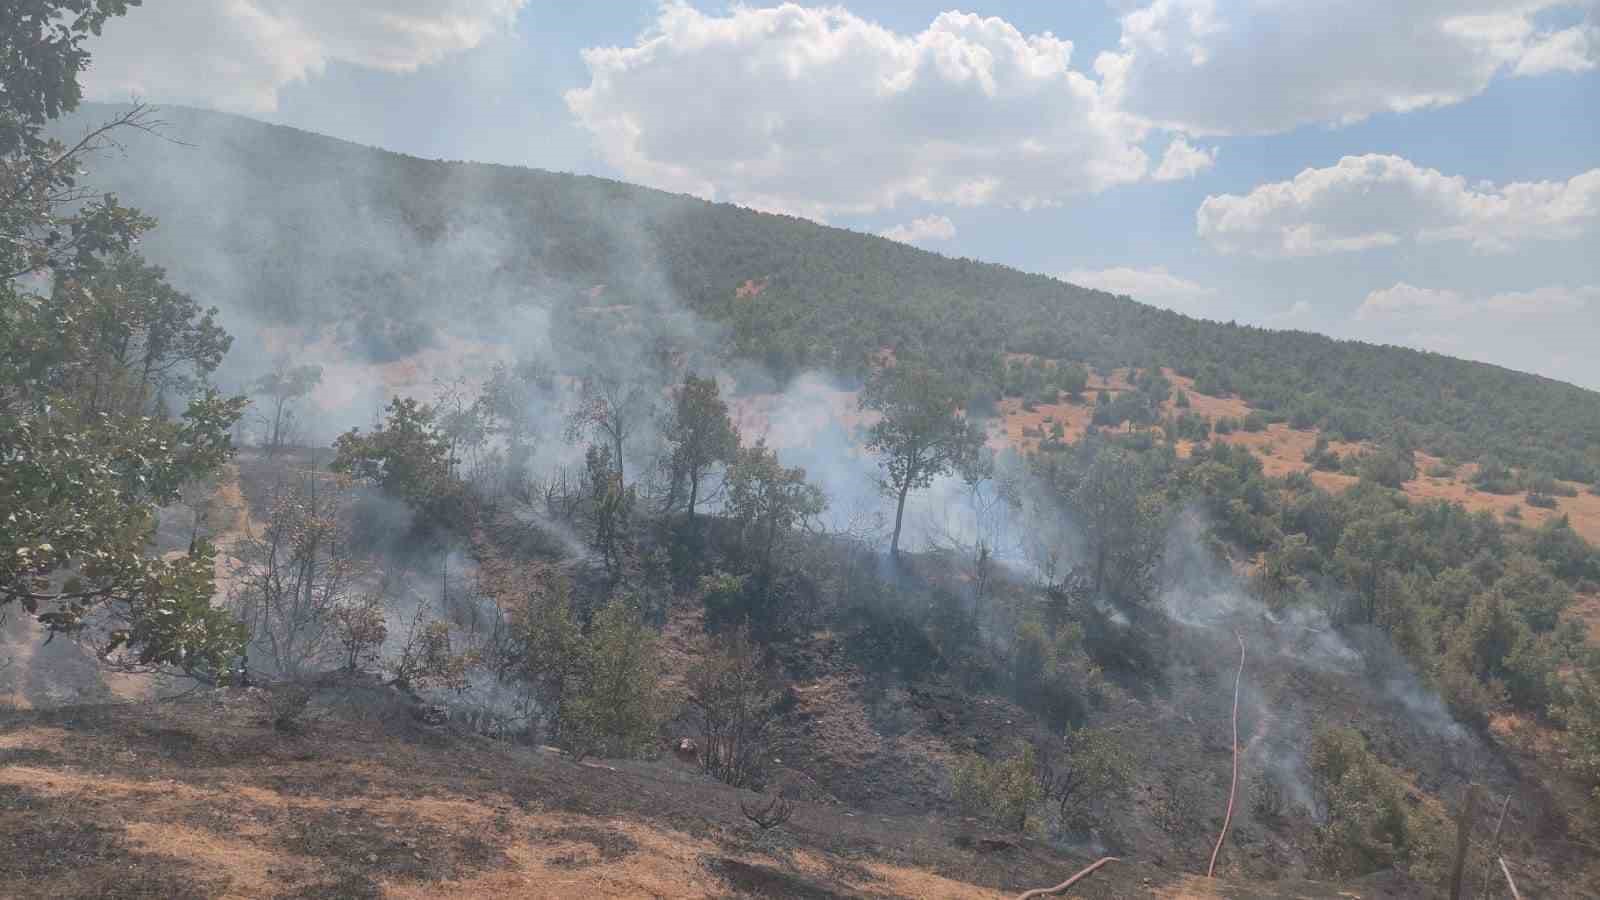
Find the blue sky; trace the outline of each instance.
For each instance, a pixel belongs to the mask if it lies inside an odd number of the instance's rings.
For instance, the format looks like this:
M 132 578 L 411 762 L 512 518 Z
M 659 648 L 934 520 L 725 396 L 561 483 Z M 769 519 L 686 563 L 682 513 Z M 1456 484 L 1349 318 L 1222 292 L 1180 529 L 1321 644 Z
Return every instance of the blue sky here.
M 561 4 L 506 0 L 351 0 L 334 11 L 316 0 L 167 1 L 108 27 L 87 82 L 92 97 L 206 105 L 420 156 L 498 162 L 607 176 L 796 214 L 1116 291 L 1194 315 L 1416 346 L 1600 386 L 1600 13 L 1595 0 L 1306 0 L 1081 0 L 966 4 L 858 2 L 828 7 L 637 2 Z

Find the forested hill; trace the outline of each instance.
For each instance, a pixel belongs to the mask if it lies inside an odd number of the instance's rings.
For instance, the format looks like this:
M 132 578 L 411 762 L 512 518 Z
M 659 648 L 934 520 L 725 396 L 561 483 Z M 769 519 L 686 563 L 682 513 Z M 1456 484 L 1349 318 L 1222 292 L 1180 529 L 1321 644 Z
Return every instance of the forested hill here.
M 784 375 L 812 367 L 852 374 L 880 347 L 922 356 L 967 378 L 975 401 L 1000 396 L 1005 352 L 1023 352 L 1102 367 L 1170 367 L 1210 393 L 1234 392 L 1270 418 L 1317 426 L 1337 437 L 1399 442 L 1463 461 L 1492 458 L 1569 480 L 1600 480 L 1600 395 L 1552 380 L 1434 354 L 1200 320 L 998 265 L 947 258 L 882 238 L 600 179 L 503 166 L 423 160 L 221 113 L 164 107 L 167 141 L 135 134 L 123 154 L 100 157 L 88 181 L 161 220 L 143 251 L 199 300 L 264 324 L 342 322 L 351 348 L 375 360 L 397 359 L 434 341 L 440 328 L 492 325 L 517 308 L 675 310 L 678 304 L 727 327 L 719 345 Z M 117 109 L 87 104 L 60 129 L 70 136 Z

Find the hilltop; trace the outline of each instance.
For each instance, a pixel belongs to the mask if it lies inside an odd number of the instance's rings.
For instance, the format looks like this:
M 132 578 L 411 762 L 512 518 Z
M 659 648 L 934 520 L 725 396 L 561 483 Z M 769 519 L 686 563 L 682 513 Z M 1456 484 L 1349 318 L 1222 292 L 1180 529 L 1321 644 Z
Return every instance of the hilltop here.
M 1007 354 L 1029 354 L 1100 369 L 1168 367 L 1212 396 L 1239 398 L 1271 421 L 1318 428 L 1337 440 L 1401 442 L 1456 462 L 1496 461 L 1537 474 L 1590 485 L 1600 480 L 1600 394 L 1534 375 L 1419 351 L 1201 320 L 1004 266 L 945 257 L 878 237 L 603 179 L 497 165 L 424 160 L 222 113 L 169 107 L 160 111 L 165 134 L 188 147 L 137 134 L 91 163 L 90 180 L 161 220 L 142 252 L 169 269 L 175 285 L 221 307 L 234 330 L 295 328 L 314 339 L 333 329 L 341 353 L 376 364 L 467 351 L 460 338 L 498 343 L 529 336 L 528 310 L 547 312 L 549 328 L 583 331 L 594 315 L 649 318 L 643 329 L 680 345 L 708 345 L 722 357 L 755 362 L 781 379 L 810 368 L 859 377 L 884 348 L 923 359 L 962 378 L 977 410 L 988 409 L 1004 395 Z M 69 135 L 117 109 L 88 103 L 57 128 Z

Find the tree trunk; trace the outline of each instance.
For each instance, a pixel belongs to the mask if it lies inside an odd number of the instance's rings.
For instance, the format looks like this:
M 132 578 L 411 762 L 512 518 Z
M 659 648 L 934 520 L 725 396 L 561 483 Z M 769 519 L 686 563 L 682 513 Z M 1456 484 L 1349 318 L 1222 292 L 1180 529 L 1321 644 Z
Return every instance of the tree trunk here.
M 1103 541 L 1098 548 L 1095 575 L 1095 585 L 1094 590 L 1096 598 L 1100 598 L 1102 594 L 1104 581 L 1104 573 L 1106 565 L 1107 548 Z
M 691 527 L 693 526 L 695 519 L 698 485 L 698 475 L 692 471 L 690 474 L 690 494 L 688 500 L 688 521 Z
M 767 538 L 763 564 L 763 572 L 764 576 L 770 576 L 772 555 L 775 544 L 778 527 L 778 523 L 776 517 L 771 517 L 769 524 L 769 530 Z
M 625 488 L 625 480 L 623 454 L 624 433 L 619 428 L 614 431 L 615 461 L 619 488 Z
M 901 534 L 904 508 L 910 485 L 909 477 L 902 486 L 898 495 L 897 509 L 894 530 L 891 545 L 891 558 L 898 561 L 898 546 Z

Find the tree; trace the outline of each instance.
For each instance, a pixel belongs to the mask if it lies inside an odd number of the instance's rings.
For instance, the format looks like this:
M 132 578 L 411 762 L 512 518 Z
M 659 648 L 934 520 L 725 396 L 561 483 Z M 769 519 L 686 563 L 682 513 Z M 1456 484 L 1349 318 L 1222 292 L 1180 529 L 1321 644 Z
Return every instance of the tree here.
M 1087 387 L 1089 376 L 1087 370 L 1082 366 L 1077 364 L 1061 365 L 1057 371 L 1058 384 L 1069 396 L 1075 402 L 1082 400 L 1083 393 Z
M 338 437 L 334 445 L 336 453 L 331 469 L 375 485 L 420 507 L 432 499 L 451 481 L 448 443 L 436 428 L 432 408 L 414 399 L 395 397 L 386 408 L 386 420 L 364 436 L 357 427 Z
M 320 366 L 306 365 L 290 367 L 285 359 L 279 359 L 272 371 L 258 379 L 254 386 L 256 392 L 266 396 L 270 403 L 267 444 L 269 454 L 280 450 L 293 417 L 293 404 L 311 392 L 321 381 L 322 371 Z
M 175 501 L 183 484 L 214 472 L 233 453 L 228 434 L 245 401 L 198 389 L 175 421 L 153 417 L 137 391 L 123 391 L 115 404 L 92 388 L 112 373 L 102 351 L 127 339 L 120 378 L 137 376 L 147 355 L 140 343 L 153 332 L 159 336 L 149 357 L 152 375 L 165 358 L 164 327 L 198 328 L 190 309 L 152 270 L 142 269 L 137 292 L 91 292 L 82 286 L 115 265 L 155 222 L 110 196 L 96 197 L 78 183 L 82 162 L 120 129 L 154 129 L 146 109 L 138 106 L 91 130 L 71 147 L 46 135 L 47 122 L 78 106 L 78 76 L 90 59 L 81 44 L 129 6 L 119 0 L 32 0 L 0 5 L 0 498 L 0 612 L 14 602 L 53 632 L 72 632 L 97 643 L 102 656 L 140 666 L 175 666 L 202 677 L 223 677 L 241 638 L 237 625 L 210 604 L 214 551 L 198 538 L 186 554 L 164 559 L 148 552 L 157 507 Z M 192 361 L 204 370 L 226 347 L 226 336 L 213 326 L 203 329 L 212 347 Z M 50 296 L 38 295 L 41 283 L 52 284 Z
M 233 340 L 215 321 L 217 308 L 202 310 L 197 302 L 168 284 L 163 269 L 148 265 L 134 253 L 122 252 L 105 259 L 93 258 L 57 271 L 51 294 L 40 306 L 39 314 L 58 325 L 50 331 L 54 344 L 31 360 L 35 371 L 58 366 L 57 389 L 81 399 L 83 413 L 115 412 L 126 415 L 164 415 L 167 394 L 193 391 L 218 366 Z
M 537 412 L 545 403 L 554 389 L 553 375 L 545 365 L 531 361 L 524 361 L 512 366 L 497 362 L 482 387 L 477 403 L 488 431 L 504 440 L 507 455 L 509 474 L 513 480 L 520 479 L 525 472 L 536 438 Z
M 1096 800 L 1118 796 L 1125 792 L 1133 780 L 1132 766 L 1113 734 L 1103 729 L 1080 728 L 1068 730 L 1057 746 L 1047 745 L 1035 752 L 1037 776 L 1044 799 L 1056 804 L 1059 817 L 1063 824 L 1069 824 L 1071 819 L 1081 817 L 1085 808 Z
M 1020 832 L 1026 830 L 1028 815 L 1043 796 L 1037 776 L 1037 762 L 1034 748 L 1025 742 L 1019 742 L 1017 751 L 1004 759 L 992 762 L 975 755 L 959 761 L 953 776 L 955 800 L 966 814 L 988 819 L 996 824 Z
M 624 487 L 620 470 L 612 464 L 611 446 L 591 443 L 586 452 L 585 482 L 588 488 L 592 528 L 592 544 L 601 554 L 608 571 L 615 577 L 621 570 L 637 493 L 633 487 Z
M 567 692 L 567 682 L 579 674 L 583 644 L 583 634 L 574 605 L 571 579 L 558 570 L 545 571 L 527 590 L 505 598 L 497 598 L 497 606 L 507 610 L 505 633 L 495 656 L 500 677 L 515 676 L 527 685 L 540 710 L 544 711 L 547 727 L 559 727 L 561 703 Z
M 880 484 L 885 493 L 897 501 L 895 524 L 891 541 L 891 556 L 897 559 L 906 499 L 911 490 L 927 488 L 935 478 L 953 470 L 971 468 L 977 464 L 984 440 L 981 430 L 966 420 L 960 409 L 960 394 L 951 383 L 928 367 L 907 363 L 877 369 L 861 394 L 860 408 L 877 412 L 882 417 L 869 428 L 867 447 L 878 455 L 886 476 Z
M 747 544 L 753 540 L 758 543 L 761 573 L 769 575 L 774 551 L 781 535 L 798 524 L 821 513 L 826 507 L 826 498 L 821 489 L 806 482 L 804 468 L 785 468 L 779 462 L 776 454 L 762 440 L 752 447 L 739 449 L 728 476 L 729 508 L 743 527 Z
M 356 672 L 376 660 L 388 634 L 382 594 L 369 593 L 341 603 L 332 608 L 331 619 L 334 635 L 342 651 L 343 666 L 347 672 Z
M 295 681 L 322 669 L 339 657 L 334 643 L 353 635 L 339 626 L 339 610 L 356 602 L 350 592 L 361 570 L 350 551 L 346 495 L 335 486 L 321 485 L 319 476 L 309 474 L 278 484 L 269 501 L 265 529 L 241 541 L 236 551 L 241 563 L 229 602 L 247 630 L 251 655 L 270 662 L 271 674 L 284 681 Z M 346 643 L 350 662 L 361 655 Z
M 1567 766 L 1577 776 L 1588 791 L 1586 807 L 1588 814 L 1587 826 L 1591 831 L 1600 827 L 1600 665 L 1592 664 L 1574 673 L 1566 702 L 1556 709 L 1557 716 L 1566 727 L 1564 741 L 1567 752 Z
M 619 480 L 625 481 L 624 455 L 626 440 L 650 418 L 655 405 L 651 390 L 646 384 L 615 368 L 605 369 L 593 368 L 580 380 L 578 406 L 569 414 L 566 429 L 568 440 L 576 440 L 587 432 L 608 444 Z
M 611 756 L 630 755 L 649 743 L 654 736 L 659 717 L 656 684 L 659 674 L 654 635 L 631 605 L 618 596 L 598 611 L 583 639 L 581 653 L 572 676 L 566 679 L 559 724 L 563 743 L 580 759 L 599 751 Z
M 674 493 L 680 481 L 687 480 L 689 493 L 687 501 L 688 518 L 692 528 L 700 493 L 701 481 L 714 465 L 732 463 L 738 448 L 738 437 L 715 377 L 699 378 L 691 371 L 674 393 L 674 406 L 666 437 L 672 448 L 670 463 Z
M 736 787 L 746 787 L 758 778 L 771 741 L 771 727 L 775 721 L 776 694 L 770 689 L 770 676 L 761 663 L 758 648 L 751 643 L 747 632 L 742 629 L 718 638 L 712 650 L 688 672 L 689 703 L 700 719 L 700 762 L 703 769 L 717 779 Z
M 1152 575 L 1161 553 L 1161 515 L 1159 499 L 1149 490 L 1151 477 L 1137 457 L 1119 447 L 1088 441 L 1068 453 L 1038 461 L 1036 466 L 1062 512 L 1081 532 L 1087 550 L 1087 577 L 1082 585 L 1096 597 L 1136 606 L 1148 598 Z

